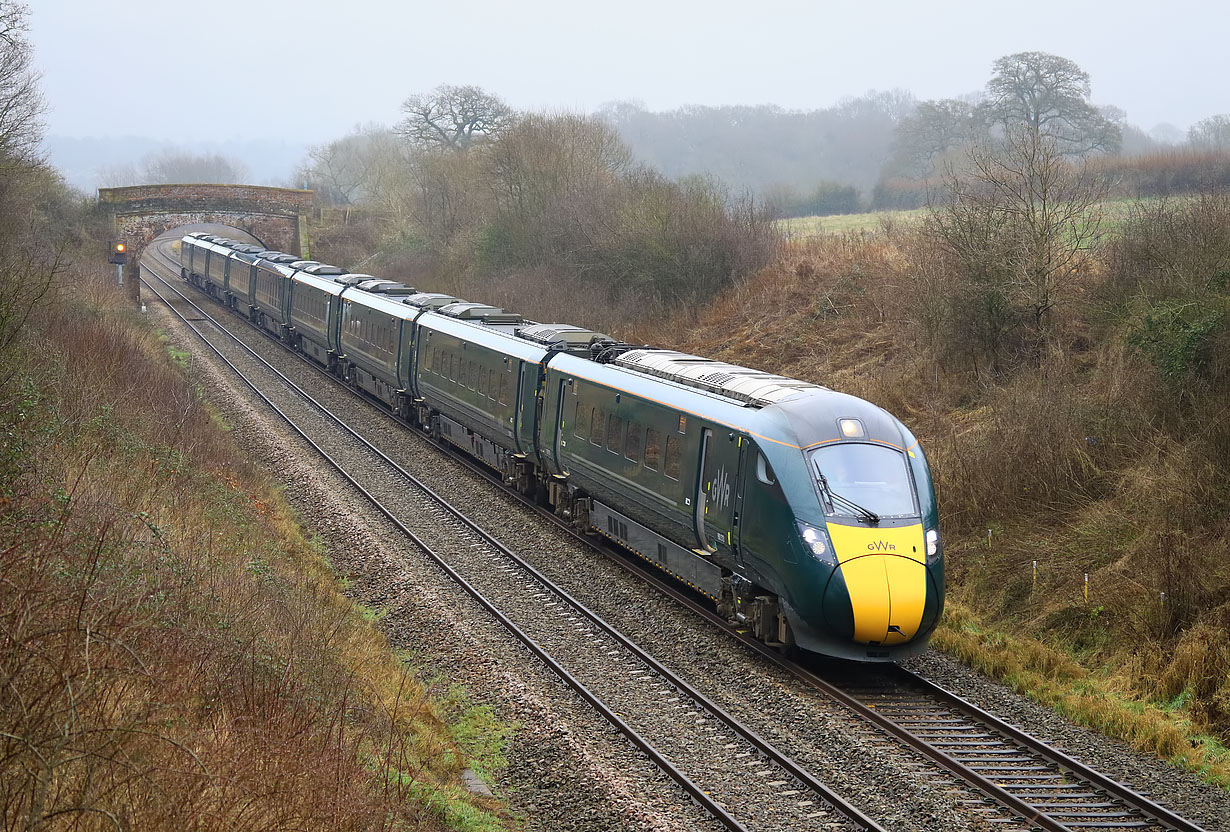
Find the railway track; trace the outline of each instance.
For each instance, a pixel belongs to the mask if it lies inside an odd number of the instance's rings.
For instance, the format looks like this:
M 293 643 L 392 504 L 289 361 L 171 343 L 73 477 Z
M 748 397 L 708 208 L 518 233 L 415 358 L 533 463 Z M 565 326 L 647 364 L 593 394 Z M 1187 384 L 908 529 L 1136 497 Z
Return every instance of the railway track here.
M 1143 795 L 1115 782 L 1063 752 L 1002 721 L 960 697 L 900 667 L 882 667 L 854 674 L 847 668 L 827 674 L 827 682 L 836 685 L 863 707 L 901 728 L 900 739 L 936 761 L 941 754 L 952 762 L 948 768 L 986 792 L 993 786 L 1030 807 L 1048 821 L 1044 827 L 1072 830 L 1115 829 L 1172 830 L 1199 832 L 1200 828 Z
M 809 687 L 837 701 L 879 731 L 888 735 L 972 790 L 964 800 L 992 822 L 1046 830 L 1138 829 L 1200 832 L 1204 830 L 1143 795 L 1128 788 L 939 687 L 900 668 L 880 668 L 870 673 L 861 665 L 857 674 L 834 668 L 817 671 L 790 660 L 727 624 L 696 596 L 676 586 L 618 549 L 598 546 L 618 564 L 707 619 Z M 585 545 L 596 546 L 596 542 L 519 495 L 509 493 Z M 458 461 L 490 478 L 490 471 L 449 447 L 442 448 Z M 803 782 L 796 773 L 788 772 L 792 780 L 776 781 L 794 793 Z M 703 697 L 690 699 L 687 714 L 696 714 L 703 705 Z M 644 673 L 659 673 L 641 659 Z M 666 698 L 674 704 L 683 699 L 673 693 Z M 817 810 L 814 820 L 825 816 Z
M 142 264 L 154 281 L 142 281 L 236 374 L 379 511 L 549 669 L 647 757 L 723 827 L 730 830 L 833 829 L 883 830 L 883 827 L 653 657 L 465 516 L 462 511 L 382 452 L 229 332 L 164 276 Z M 263 391 L 277 388 L 299 400 L 302 409 L 293 416 Z M 158 251 L 161 267 L 178 281 L 177 267 Z M 343 455 L 355 456 L 356 447 L 362 460 L 348 465 L 340 460 Z M 179 305 L 191 307 L 191 316 L 179 310 Z

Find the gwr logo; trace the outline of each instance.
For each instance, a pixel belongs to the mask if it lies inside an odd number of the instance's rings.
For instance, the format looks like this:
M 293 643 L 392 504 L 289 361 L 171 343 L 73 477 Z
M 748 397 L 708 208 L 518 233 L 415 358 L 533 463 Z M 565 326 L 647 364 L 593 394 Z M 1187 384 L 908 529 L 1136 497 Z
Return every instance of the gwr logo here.
M 885 541 L 876 541 L 867 545 L 868 551 L 896 551 L 896 545 Z

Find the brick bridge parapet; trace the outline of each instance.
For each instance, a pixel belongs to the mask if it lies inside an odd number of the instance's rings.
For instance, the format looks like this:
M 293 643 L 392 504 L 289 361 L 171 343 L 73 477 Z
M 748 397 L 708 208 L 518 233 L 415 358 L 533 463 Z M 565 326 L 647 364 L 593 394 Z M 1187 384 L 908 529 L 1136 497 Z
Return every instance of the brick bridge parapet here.
M 99 202 L 111 215 L 117 235 L 128 242 L 133 256 L 139 258 L 141 250 L 158 235 L 177 226 L 198 223 L 218 223 L 235 227 L 250 233 L 271 248 L 294 254 L 307 254 L 306 220 L 313 203 L 314 191 L 258 186 L 211 184 L 164 184 L 98 189 Z

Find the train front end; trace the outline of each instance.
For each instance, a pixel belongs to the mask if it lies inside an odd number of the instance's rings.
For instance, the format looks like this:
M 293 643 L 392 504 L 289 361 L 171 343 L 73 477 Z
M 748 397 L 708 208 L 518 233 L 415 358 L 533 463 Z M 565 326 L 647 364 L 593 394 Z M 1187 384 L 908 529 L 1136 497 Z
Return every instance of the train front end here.
M 780 464 L 791 472 L 784 493 L 794 518 L 794 528 L 784 530 L 789 538 L 780 569 L 791 576 L 782 598 L 794 641 L 804 650 L 861 661 L 897 661 L 922 652 L 942 612 L 944 593 L 944 562 L 935 495 L 929 467 L 919 443 L 904 425 L 885 411 L 855 397 L 831 393 L 811 406 L 788 414 L 802 445 Z

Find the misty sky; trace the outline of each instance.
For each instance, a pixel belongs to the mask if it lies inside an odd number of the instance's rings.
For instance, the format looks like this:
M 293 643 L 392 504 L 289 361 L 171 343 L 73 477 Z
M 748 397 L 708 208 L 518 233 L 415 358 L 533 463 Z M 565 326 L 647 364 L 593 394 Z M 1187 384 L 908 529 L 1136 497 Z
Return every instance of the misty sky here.
M 399 0 L 211 0 L 199 3 L 146 0 L 27 0 L 32 10 L 32 37 L 48 103 L 48 133 L 63 136 L 148 136 L 168 140 L 285 139 L 308 143 L 336 138 L 360 122 L 395 122 L 402 99 L 444 83 L 478 84 L 517 108 L 593 110 L 608 100 L 637 99 L 654 111 L 689 104 L 778 104 L 791 109 L 818 109 L 872 89 L 906 88 L 922 99 L 960 95 L 983 86 L 998 56 L 1024 50 L 1043 50 L 1072 58 L 1092 75 L 1094 102 L 1125 108 L 1129 121 L 1146 129 L 1165 121 L 1184 129 L 1203 117 L 1230 111 L 1230 52 L 1224 43 L 1230 14 L 1224 3 L 1172 0 L 1168 2 L 958 2 L 954 0 L 834 2 L 643 0 L 598 3 L 533 0 L 467 0 L 463 2 Z M 193 94 L 217 94 L 263 102 L 265 117 L 222 121 L 201 118 L 189 104 Z

